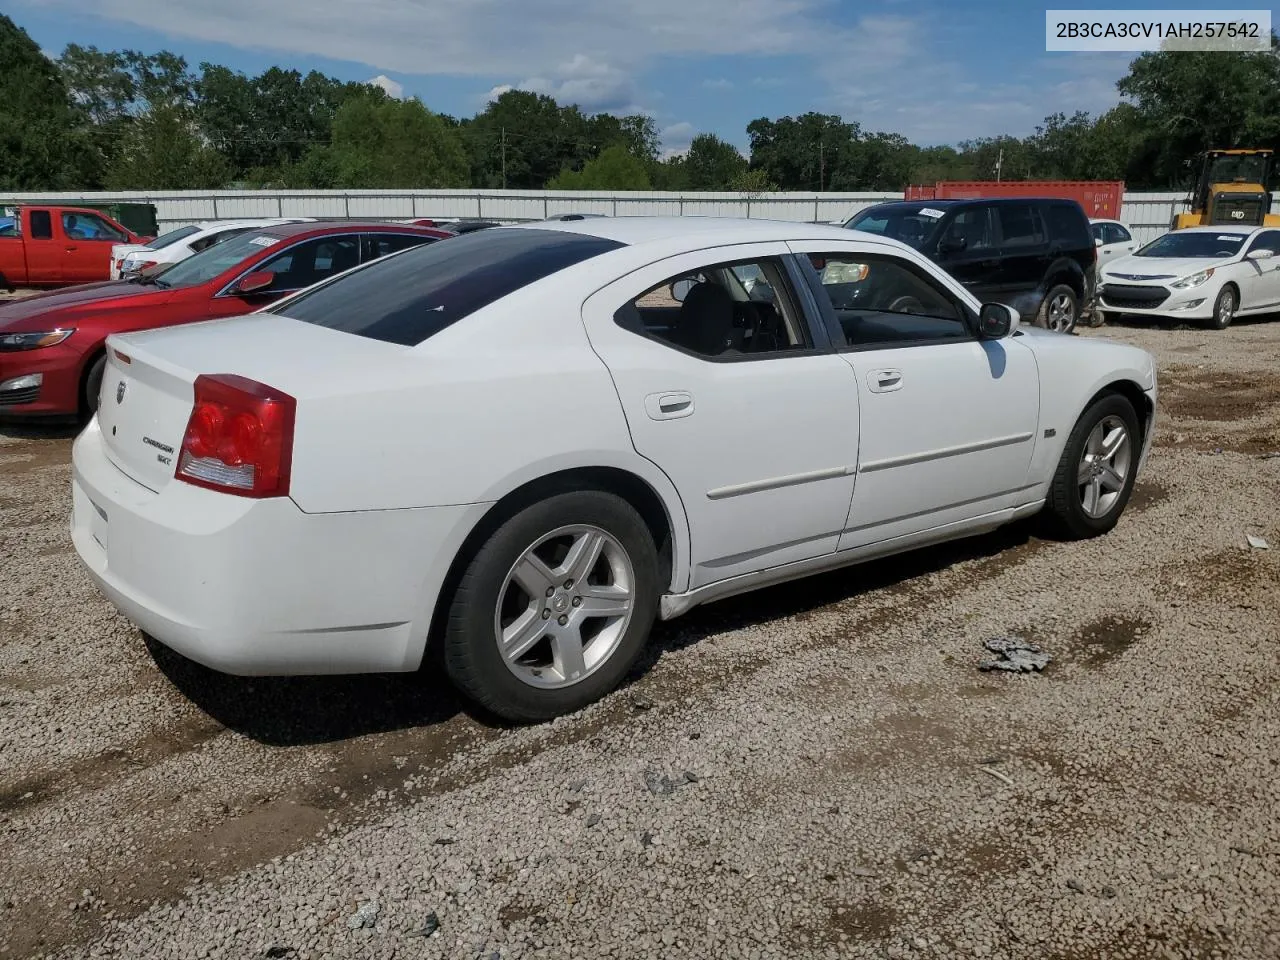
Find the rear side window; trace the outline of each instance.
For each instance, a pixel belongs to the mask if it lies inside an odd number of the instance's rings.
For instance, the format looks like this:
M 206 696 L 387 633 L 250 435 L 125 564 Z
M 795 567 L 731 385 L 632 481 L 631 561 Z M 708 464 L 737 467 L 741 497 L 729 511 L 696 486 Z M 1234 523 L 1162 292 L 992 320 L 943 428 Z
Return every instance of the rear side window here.
M 1067 204 L 1049 204 L 1046 210 L 1050 237 L 1054 240 L 1072 247 L 1085 248 L 1092 245 L 1095 234 L 1091 230 L 1087 220 L 1080 211 Z
M 1046 240 L 1043 226 L 1037 208 L 1030 204 L 1002 204 L 997 207 L 1002 237 L 1002 245 L 1007 248 L 1019 248 L 1043 244 Z
M 513 292 L 568 267 L 623 246 L 614 240 L 552 230 L 494 228 L 449 238 L 376 261 L 342 279 L 304 293 L 267 311 L 279 313 L 294 319 L 388 343 L 406 346 L 416 345 L 477 310 Z
M 30 212 L 31 239 L 52 239 L 52 218 L 49 210 L 34 210 Z
M 200 227 L 193 225 L 189 225 L 165 233 L 158 236 L 142 246 L 155 250 L 163 248 L 200 231 Z

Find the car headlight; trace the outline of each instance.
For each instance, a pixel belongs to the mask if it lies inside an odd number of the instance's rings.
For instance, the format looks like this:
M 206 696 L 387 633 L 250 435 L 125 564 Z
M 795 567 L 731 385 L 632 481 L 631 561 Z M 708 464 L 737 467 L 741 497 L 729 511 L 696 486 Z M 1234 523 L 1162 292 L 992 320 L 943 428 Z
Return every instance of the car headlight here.
M 1177 289 L 1187 289 L 1196 287 L 1201 285 L 1213 276 L 1214 272 L 1214 268 L 1209 268 L 1176 281 L 1170 284 L 1171 287 Z
M 10 352 L 28 350 L 52 346 L 62 343 L 75 332 L 73 328 L 63 328 L 50 331 L 36 332 L 0 333 L 0 351 Z

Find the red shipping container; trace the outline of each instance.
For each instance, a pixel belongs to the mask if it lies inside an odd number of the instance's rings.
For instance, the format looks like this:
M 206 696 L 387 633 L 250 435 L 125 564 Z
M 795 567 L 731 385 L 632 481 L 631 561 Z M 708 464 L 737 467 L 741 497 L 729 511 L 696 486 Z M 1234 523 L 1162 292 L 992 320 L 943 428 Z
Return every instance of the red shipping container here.
M 933 186 L 908 186 L 904 192 L 906 200 L 941 199 L 971 199 L 993 197 L 1048 197 L 1069 199 L 1078 201 L 1089 217 L 1115 219 L 1120 216 L 1123 201 L 1124 183 L 1120 181 L 942 181 Z

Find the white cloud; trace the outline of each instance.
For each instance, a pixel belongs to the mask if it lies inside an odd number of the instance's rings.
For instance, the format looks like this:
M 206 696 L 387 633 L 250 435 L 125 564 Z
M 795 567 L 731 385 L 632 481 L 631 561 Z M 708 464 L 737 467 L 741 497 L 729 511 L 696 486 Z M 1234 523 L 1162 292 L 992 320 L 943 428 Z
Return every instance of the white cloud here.
M 390 97 L 394 99 L 402 99 L 404 89 L 402 84 L 391 79 L 385 75 L 380 75 L 366 81 L 367 84 L 381 89 Z
M 703 80 L 702 86 L 707 89 L 721 91 L 727 91 L 734 88 L 733 82 L 723 77 L 721 78 Z
M 683 121 L 664 127 L 659 133 L 662 159 L 667 159 L 687 153 L 692 140 L 698 132 L 692 123 Z
M 513 85 L 503 85 L 490 92 L 490 100 L 506 90 L 513 88 L 547 95 L 564 104 L 576 104 L 589 112 L 610 112 L 619 114 L 642 113 L 647 111 L 639 105 L 642 98 L 634 79 L 625 71 L 582 54 L 576 54 L 569 60 L 540 75 L 529 77 Z

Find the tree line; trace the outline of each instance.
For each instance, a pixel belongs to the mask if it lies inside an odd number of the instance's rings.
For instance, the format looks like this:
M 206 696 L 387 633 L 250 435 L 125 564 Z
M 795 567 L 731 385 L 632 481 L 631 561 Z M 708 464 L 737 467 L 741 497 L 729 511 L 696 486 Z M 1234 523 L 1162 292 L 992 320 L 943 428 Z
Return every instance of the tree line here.
M 473 117 L 459 118 L 431 111 L 419 99 L 394 99 L 376 86 L 275 67 L 253 77 L 207 61 L 194 68 L 173 52 L 107 51 L 71 44 L 52 60 L 8 17 L 0 19 L 0 191 L 240 188 L 483 188 L 594 190 L 895 191 L 910 183 L 976 179 L 1123 179 L 1131 189 L 1177 189 L 1186 185 L 1196 154 L 1210 147 L 1280 147 L 1280 40 L 1266 53 L 1211 52 L 1149 53 L 1136 57 L 1116 87 L 1124 99 L 1104 114 L 1049 115 L 1030 136 L 977 138 L 951 146 L 918 146 L 897 133 L 870 131 L 840 116 L 815 113 L 752 121 L 747 127 L 749 156 L 713 134 L 699 134 L 680 156 L 661 156 L 658 130 L 650 116 L 593 115 L 540 94 L 510 89 Z

